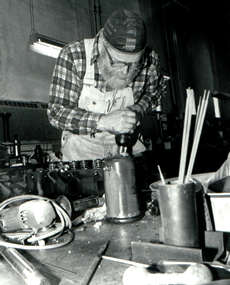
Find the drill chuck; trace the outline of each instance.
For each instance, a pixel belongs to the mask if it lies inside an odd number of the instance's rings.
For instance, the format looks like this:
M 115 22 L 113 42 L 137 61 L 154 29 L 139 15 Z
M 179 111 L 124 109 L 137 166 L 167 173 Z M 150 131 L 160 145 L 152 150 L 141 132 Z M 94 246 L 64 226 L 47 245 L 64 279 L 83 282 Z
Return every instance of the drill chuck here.
M 122 155 L 127 155 L 130 151 L 133 145 L 135 144 L 136 140 L 132 134 L 127 133 L 125 134 L 119 134 L 115 136 L 115 140 L 117 145 L 118 145 L 118 153 Z
M 118 146 L 129 147 L 133 145 L 133 142 L 132 135 L 127 133 L 125 134 L 119 134 L 115 136 L 116 143 Z

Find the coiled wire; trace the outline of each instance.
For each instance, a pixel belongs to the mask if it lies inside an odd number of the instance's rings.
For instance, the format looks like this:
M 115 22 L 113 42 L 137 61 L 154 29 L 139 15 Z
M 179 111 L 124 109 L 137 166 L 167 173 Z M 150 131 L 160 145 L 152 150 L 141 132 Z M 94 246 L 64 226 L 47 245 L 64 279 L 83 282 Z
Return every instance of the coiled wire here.
M 73 239 L 74 235 L 71 229 L 72 225 L 72 223 L 70 217 L 66 211 L 61 207 L 53 200 L 45 197 L 34 195 L 18 195 L 20 196 L 13 197 L 6 200 L 1 203 L 0 204 L 0 214 L 3 209 L 7 206 L 12 203 L 19 202 L 25 200 L 42 200 L 50 202 L 53 206 L 61 222 L 61 226 L 59 231 L 57 233 L 55 230 L 55 235 L 62 236 L 63 234 L 67 234 L 68 238 L 63 241 L 58 243 L 56 241 L 54 244 L 42 245 L 24 245 L 16 243 L 9 242 L 4 240 L 1 236 L 0 239 L 0 246 L 8 247 L 25 250 L 31 250 L 50 249 L 57 248 L 65 245 L 69 243 Z M 52 231 L 49 236 L 53 236 Z

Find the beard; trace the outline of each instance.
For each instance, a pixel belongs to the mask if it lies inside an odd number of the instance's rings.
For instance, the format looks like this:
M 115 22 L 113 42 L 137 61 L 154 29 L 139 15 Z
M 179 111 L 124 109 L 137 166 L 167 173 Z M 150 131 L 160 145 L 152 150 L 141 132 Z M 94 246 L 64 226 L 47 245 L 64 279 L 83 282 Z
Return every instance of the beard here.
M 126 87 L 131 81 L 131 79 L 128 75 L 122 76 L 119 71 L 115 70 L 114 71 L 108 68 L 105 67 L 107 66 L 104 66 L 101 71 L 102 71 L 102 75 L 105 81 L 106 85 L 113 89 L 122 89 Z
M 106 85 L 113 89 L 122 89 L 126 87 L 131 81 L 127 78 L 122 78 L 115 72 L 110 72 L 110 74 L 106 73 L 105 72 L 105 76 L 104 74 Z
M 134 71 L 130 71 L 126 74 L 122 74 L 121 70 L 111 68 L 111 67 L 107 61 L 103 59 L 105 57 L 101 56 L 99 60 L 99 66 L 102 76 L 105 81 L 106 86 L 108 86 L 112 89 L 121 89 L 125 88 L 131 83 L 135 76 L 136 75 Z

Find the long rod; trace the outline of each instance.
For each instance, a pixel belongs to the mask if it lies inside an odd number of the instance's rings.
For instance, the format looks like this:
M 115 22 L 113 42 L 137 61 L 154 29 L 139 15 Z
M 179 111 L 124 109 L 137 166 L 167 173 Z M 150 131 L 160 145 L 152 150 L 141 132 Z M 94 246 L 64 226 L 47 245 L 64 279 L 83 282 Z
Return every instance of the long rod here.
M 199 116 L 197 124 L 196 132 L 195 132 L 193 144 L 188 169 L 186 177 L 186 183 L 190 177 L 191 177 L 195 160 L 199 142 L 203 126 L 204 120 L 206 113 L 210 92 L 211 91 L 204 91 L 204 93 L 203 97 L 201 101 L 201 104 Z
M 111 261 L 120 263 L 133 266 L 141 267 L 146 268 L 150 266 L 147 264 L 145 264 L 129 260 L 117 258 L 109 256 L 107 256 L 103 255 L 102 258 L 102 259 Z
M 188 148 L 189 137 L 191 124 L 191 118 L 192 114 L 191 109 L 191 95 L 189 91 L 187 90 L 186 106 L 185 111 L 184 122 L 183 133 L 181 149 L 181 153 L 179 171 L 179 176 L 178 183 L 183 184 L 186 165 L 187 152 Z

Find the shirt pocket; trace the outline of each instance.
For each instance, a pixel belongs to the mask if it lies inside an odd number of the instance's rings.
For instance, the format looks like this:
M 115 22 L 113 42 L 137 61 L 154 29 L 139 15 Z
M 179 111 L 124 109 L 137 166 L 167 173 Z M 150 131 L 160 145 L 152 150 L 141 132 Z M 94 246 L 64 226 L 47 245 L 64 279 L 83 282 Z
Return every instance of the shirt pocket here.
M 107 105 L 104 94 L 94 87 L 84 86 L 79 101 L 79 107 L 87 111 L 98 113 L 106 113 Z

